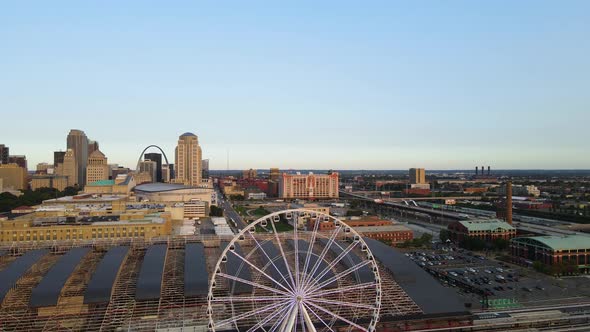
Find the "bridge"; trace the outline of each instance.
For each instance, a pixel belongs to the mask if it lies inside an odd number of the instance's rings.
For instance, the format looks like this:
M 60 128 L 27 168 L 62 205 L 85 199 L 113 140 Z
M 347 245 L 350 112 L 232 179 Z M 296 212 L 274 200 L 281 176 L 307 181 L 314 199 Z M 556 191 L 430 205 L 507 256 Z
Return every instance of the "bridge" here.
M 455 220 L 459 220 L 468 219 L 469 215 L 447 211 L 441 210 L 437 210 L 421 207 L 416 204 L 411 204 L 408 202 L 414 201 L 414 198 L 408 198 L 404 199 L 400 198 L 388 199 L 378 199 L 369 197 L 355 193 L 351 193 L 343 191 L 339 191 L 341 197 L 349 197 L 363 201 L 381 205 L 424 213 L 429 215 L 433 215 L 439 217 L 443 217 Z M 446 199 L 460 199 L 458 198 L 443 198 Z

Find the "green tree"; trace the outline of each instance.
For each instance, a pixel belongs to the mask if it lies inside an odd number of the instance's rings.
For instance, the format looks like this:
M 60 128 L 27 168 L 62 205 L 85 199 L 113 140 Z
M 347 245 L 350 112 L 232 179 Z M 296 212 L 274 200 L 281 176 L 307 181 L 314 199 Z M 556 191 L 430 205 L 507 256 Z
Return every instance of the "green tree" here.
M 223 209 L 219 207 L 215 206 L 211 206 L 210 215 L 211 216 L 218 217 L 222 217 L 223 215 Z
M 439 239 L 444 243 L 448 240 L 450 239 L 450 232 L 446 229 L 442 229 L 439 234 Z

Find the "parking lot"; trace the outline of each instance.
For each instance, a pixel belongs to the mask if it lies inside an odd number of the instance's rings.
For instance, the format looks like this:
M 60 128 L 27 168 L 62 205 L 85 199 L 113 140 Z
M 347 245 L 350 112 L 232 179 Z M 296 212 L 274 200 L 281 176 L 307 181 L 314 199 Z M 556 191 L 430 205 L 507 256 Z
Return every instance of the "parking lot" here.
M 491 307 L 505 308 L 529 306 L 541 306 L 547 304 L 565 303 L 582 300 L 586 301 L 590 300 L 590 279 L 583 277 L 560 279 L 538 273 L 530 269 L 498 261 L 490 257 L 487 257 L 464 250 L 455 248 L 444 248 L 444 250 L 423 250 L 406 252 L 407 256 L 438 279 L 442 283 L 450 287 L 454 287 L 466 301 L 472 303 L 473 308 L 481 308 L 483 299 Z

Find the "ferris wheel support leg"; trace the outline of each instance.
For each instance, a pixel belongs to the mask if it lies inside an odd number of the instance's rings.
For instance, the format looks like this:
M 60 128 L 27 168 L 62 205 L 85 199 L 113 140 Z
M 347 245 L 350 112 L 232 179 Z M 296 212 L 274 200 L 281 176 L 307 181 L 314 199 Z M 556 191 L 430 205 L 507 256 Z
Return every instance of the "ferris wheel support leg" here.
M 290 332 L 292 331 L 294 326 L 295 326 L 295 321 L 298 314 L 299 305 L 293 305 L 291 309 L 290 310 L 288 317 L 283 322 L 280 329 L 281 332 Z
M 310 318 L 309 314 L 304 305 L 300 305 L 300 309 L 303 313 L 304 320 L 305 322 L 305 326 L 307 330 L 308 331 L 312 332 L 316 332 L 315 326 L 314 325 Z

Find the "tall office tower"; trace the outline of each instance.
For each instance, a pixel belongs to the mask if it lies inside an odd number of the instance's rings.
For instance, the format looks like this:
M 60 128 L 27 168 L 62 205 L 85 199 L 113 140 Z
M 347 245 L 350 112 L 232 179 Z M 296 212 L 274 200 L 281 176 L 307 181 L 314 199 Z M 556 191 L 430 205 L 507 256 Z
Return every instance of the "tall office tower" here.
M 169 164 L 165 164 L 163 165 L 162 166 L 162 182 L 167 183 L 171 182 L 171 169 Z
M 9 147 L 5 146 L 4 144 L 0 144 L 0 164 L 8 164 L 9 156 Z
M 426 184 L 425 173 L 425 169 L 423 168 L 412 168 L 409 170 L 410 184 Z
M 0 165 L 0 180 L 2 183 L 3 189 L 20 190 L 24 190 L 28 188 L 27 179 L 27 173 L 26 169 L 18 165 L 13 163 Z
M 107 180 L 109 179 L 110 172 L 110 168 L 107 162 L 107 158 L 105 156 L 100 150 L 95 150 L 88 158 L 86 172 L 87 177 L 86 182 L 87 185 L 96 182 L 96 181 Z
M 54 167 L 57 167 L 59 163 L 60 164 L 64 162 L 64 158 L 66 153 L 65 151 L 55 151 L 54 154 Z
M 152 183 L 156 182 L 160 182 L 161 181 L 157 181 L 157 162 L 148 159 L 144 159 L 146 160 L 140 162 L 139 165 L 139 174 L 146 173 L 144 174 L 149 174 Z
M 56 168 L 56 175 L 67 176 L 67 186 L 72 187 L 78 185 L 78 179 L 79 181 L 78 173 L 78 169 L 77 160 L 74 153 L 73 149 L 68 149 L 64 154 L 63 163 L 59 163 Z
M 88 143 L 88 156 L 89 156 L 95 151 L 99 150 L 99 143 L 97 141 L 89 140 Z
M 8 162 L 9 164 L 14 163 L 12 164 L 17 164 L 18 166 L 24 168 L 26 172 L 28 169 L 27 165 L 27 161 L 26 156 L 22 155 L 9 155 Z
M 81 188 L 86 182 L 86 172 L 88 157 L 88 139 L 86 135 L 82 130 L 72 129 L 69 133 L 67 137 L 67 148 L 72 149 L 76 159 L 77 168 L 77 174 L 78 178 L 76 182 Z
M 156 177 L 152 179 L 152 182 L 162 182 L 162 155 L 159 153 L 147 153 L 143 156 L 145 161 L 149 160 L 156 163 Z
M 280 173 L 279 168 L 270 168 L 269 176 L 269 180 L 276 181 L 278 181 L 280 176 Z
M 205 159 L 203 160 L 202 161 L 202 178 L 204 179 L 208 179 L 209 177 L 209 159 Z
M 198 142 L 198 138 L 195 134 L 186 132 L 179 137 L 178 144 L 175 150 L 175 183 L 181 183 L 188 186 L 197 186 L 201 185 L 202 174 L 201 170 L 202 156 L 202 152 Z
M 244 170 L 243 173 L 243 179 L 253 179 L 257 177 L 257 171 L 253 169 L 248 169 L 250 170 Z
M 39 174 L 47 174 L 52 171 L 49 170 L 52 169 L 52 165 L 48 164 L 49 163 L 41 162 L 43 163 L 38 163 L 36 167 L 36 173 Z

